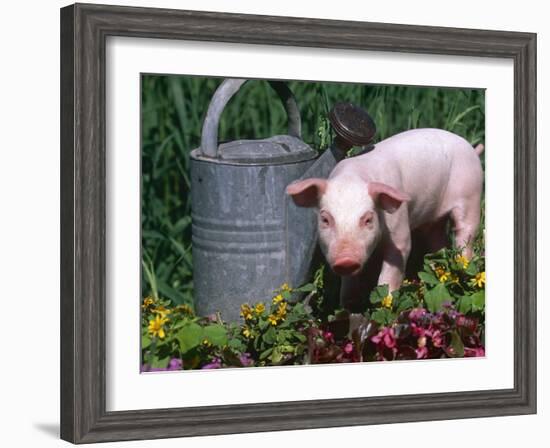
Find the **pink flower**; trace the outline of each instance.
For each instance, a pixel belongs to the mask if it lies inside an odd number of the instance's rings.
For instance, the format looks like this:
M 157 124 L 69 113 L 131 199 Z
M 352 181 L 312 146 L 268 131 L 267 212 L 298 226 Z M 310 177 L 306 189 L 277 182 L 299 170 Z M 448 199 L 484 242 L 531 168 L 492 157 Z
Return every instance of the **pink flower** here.
M 332 332 L 328 331 L 324 331 L 323 333 L 323 337 L 326 341 L 330 342 L 334 342 L 334 336 Z
M 349 354 L 353 352 L 353 344 L 350 342 L 348 342 L 344 347 L 344 352 L 347 354 Z
M 421 346 L 423 347 L 420 347 L 415 350 L 417 359 L 423 359 L 428 357 L 428 350 L 426 346 Z
M 395 335 L 393 329 L 384 327 L 379 333 L 371 338 L 372 342 L 379 345 L 384 346 L 388 348 L 394 348 L 396 345 Z
M 485 355 L 485 351 L 483 347 L 471 348 L 465 347 L 464 350 L 464 356 L 467 357 L 484 357 Z
M 436 347 L 442 347 L 444 342 L 443 337 L 440 330 L 435 330 L 433 333 L 432 338 L 432 342 L 435 348 Z

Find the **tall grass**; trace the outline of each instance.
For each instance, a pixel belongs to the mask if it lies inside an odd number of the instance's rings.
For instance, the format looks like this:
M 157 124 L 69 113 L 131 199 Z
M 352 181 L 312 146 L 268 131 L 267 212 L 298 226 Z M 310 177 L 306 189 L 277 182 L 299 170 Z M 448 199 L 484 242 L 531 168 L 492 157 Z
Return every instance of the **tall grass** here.
M 213 93 L 222 79 L 182 76 L 143 75 L 142 82 L 142 294 L 166 297 L 177 304 L 193 304 L 190 201 L 189 152 L 199 146 L 202 121 Z M 423 127 L 435 127 L 449 130 L 462 136 L 474 145 L 484 141 L 484 91 L 468 89 L 432 88 L 290 81 L 289 85 L 296 97 L 301 111 L 303 139 L 313 147 L 318 148 L 323 144 L 323 133 L 317 131 L 326 124 L 327 112 L 336 101 L 350 101 L 368 110 L 377 125 L 376 142 L 404 130 Z M 229 103 L 222 116 L 219 133 L 220 140 L 225 141 L 243 138 L 259 138 L 286 133 L 286 114 L 275 93 L 266 82 L 252 81 L 245 84 Z

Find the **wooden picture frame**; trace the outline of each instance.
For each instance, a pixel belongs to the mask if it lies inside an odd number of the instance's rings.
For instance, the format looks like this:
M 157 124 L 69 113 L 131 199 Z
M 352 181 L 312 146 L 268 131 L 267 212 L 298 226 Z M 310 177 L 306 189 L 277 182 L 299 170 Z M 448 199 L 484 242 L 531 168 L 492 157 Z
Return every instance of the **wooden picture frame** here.
M 526 414 L 536 413 L 536 34 L 447 28 L 159 9 L 77 4 L 61 9 L 61 438 L 74 443 L 81 443 L 327 427 Z M 311 47 L 506 58 L 514 61 L 514 257 L 514 337 L 514 387 L 510 389 L 397 396 L 355 398 L 107 412 L 105 378 L 106 242 L 105 67 L 106 36 L 120 36 Z

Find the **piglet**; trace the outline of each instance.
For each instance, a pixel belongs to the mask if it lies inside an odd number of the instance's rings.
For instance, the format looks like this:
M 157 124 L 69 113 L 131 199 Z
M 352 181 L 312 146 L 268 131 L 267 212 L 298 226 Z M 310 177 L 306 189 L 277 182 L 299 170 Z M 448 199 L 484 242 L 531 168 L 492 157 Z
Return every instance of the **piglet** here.
M 480 203 L 483 185 L 483 172 L 479 157 L 484 145 L 478 145 L 475 149 L 463 138 L 450 132 L 438 129 L 415 129 L 398 134 L 380 142 L 368 153 L 340 161 L 327 179 L 313 178 L 298 181 L 287 186 L 286 192 L 299 207 L 317 207 L 320 246 L 330 266 L 342 279 L 340 298 L 342 306 L 350 308 L 363 292 L 364 266 L 375 250 L 381 254 L 382 262 L 377 284 L 388 284 L 390 291 L 398 289 L 404 279 L 406 265 L 411 249 L 411 231 L 420 231 L 427 235 L 431 252 L 441 249 L 447 242 L 446 221 L 451 218 L 456 245 L 466 257 L 472 257 L 472 242 L 480 222 Z

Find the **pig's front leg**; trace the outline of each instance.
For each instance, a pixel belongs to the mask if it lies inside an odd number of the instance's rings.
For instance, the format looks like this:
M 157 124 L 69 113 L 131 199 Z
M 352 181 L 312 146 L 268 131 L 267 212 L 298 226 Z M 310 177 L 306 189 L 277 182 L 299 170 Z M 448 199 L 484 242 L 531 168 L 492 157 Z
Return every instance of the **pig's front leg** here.
M 388 284 L 390 292 L 398 289 L 404 280 L 406 265 L 411 249 L 411 239 L 410 230 L 407 224 L 401 223 L 389 232 L 382 242 L 382 253 L 383 261 L 378 281 L 378 285 Z

